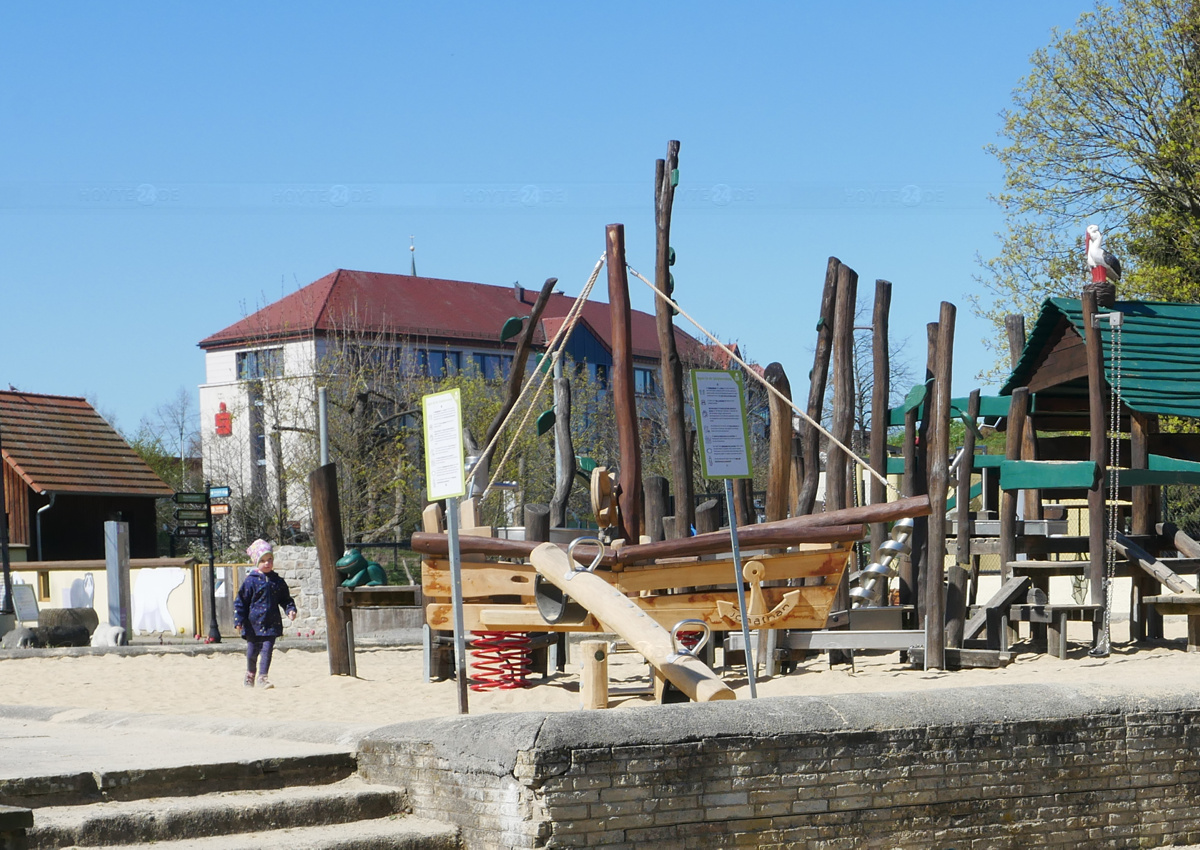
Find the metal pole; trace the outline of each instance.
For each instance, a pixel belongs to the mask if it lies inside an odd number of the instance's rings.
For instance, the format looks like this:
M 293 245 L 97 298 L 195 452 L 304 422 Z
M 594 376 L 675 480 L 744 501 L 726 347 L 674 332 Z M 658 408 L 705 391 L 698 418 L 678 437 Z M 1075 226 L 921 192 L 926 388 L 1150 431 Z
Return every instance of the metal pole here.
M 209 585 L 207 597 L 209 626 L 207 634 L 208 642 L 215 643 L 221 643 L 221 636 L 217 620 L 216 599 L 215 553 L 213 537 L 213 520 L 211 510 L 211 500 L 208 495 L 211 483 L 205 482 L 205 507 L 207 514 L 207 526 L 206 533 L 209 557 L 208 562 L 208 571 Z
M 755 675 L 755 666 L 752 653 L 743 575 L 737 531 L 737 526 L 734 505 L 734 495 L 732 479 L 725 478 L 725 492 L 729 519 L 732 548 L 735 570 L 735 585 L 737 592 L 744 644 L 745 659 L 751 699 L 757 699 Z
M 456 671 L 456 677 L 458 688 L 458 709 L 460 714 L 468 714 L 468 680 L 466 664 L 463 603 L 461 575 L 461 560 L 459 544 L 459 499 L 451 496 L 447 501 L 447 530 L 451 571 L 453 619 Z
M 320 444 L 320 465 L 323 466 L 329 463 L 328 404 L 328 395 L 326 387 L 319 387 L 318 392 L 318 425 Z

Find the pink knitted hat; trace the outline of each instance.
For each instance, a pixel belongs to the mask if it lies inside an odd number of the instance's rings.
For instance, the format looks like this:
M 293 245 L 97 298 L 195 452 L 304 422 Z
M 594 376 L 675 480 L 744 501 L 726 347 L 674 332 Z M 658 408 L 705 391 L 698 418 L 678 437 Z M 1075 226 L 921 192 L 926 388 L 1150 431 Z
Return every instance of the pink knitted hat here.
M 257 539 L 247 548 L 247 553 L 251 561 L 252 565 L 256 567 L 264 555 L 273 554 L 273 548 L 271 543 L 262 539 Z

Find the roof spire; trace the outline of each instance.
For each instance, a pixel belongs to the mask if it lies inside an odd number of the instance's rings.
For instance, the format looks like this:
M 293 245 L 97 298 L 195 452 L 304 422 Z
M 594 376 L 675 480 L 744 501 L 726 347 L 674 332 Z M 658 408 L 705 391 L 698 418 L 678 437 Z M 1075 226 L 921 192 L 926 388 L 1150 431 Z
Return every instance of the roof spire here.
M 415 277 L 417 275 L 415 263 L 415 237 L 410 235 L 410 251 L 411 269 L 410 274 Z

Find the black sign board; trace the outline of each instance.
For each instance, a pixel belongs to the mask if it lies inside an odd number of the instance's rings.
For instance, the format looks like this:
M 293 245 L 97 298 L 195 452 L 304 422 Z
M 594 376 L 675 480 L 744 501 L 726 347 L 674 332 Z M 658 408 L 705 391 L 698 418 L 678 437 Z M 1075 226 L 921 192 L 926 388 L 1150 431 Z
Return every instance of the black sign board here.
M 205 537 L 208 533 L 208 527 L 180 527 L 175 530 L 175 535 L 179 537 L 196 538 L 200 538 Z
M 200 504 L 204 505 L 208 504 L 208 494 L 204 492 L 176 492 L 173 497 L 173 501 L 178 504 Z
M 177 520 L 188 521 L 207 521 L 209 517 L 208 511 L 204 509 L 198 509 L 194 508 L 188 509 L 182 508 L 175 510 L 174 515 Z

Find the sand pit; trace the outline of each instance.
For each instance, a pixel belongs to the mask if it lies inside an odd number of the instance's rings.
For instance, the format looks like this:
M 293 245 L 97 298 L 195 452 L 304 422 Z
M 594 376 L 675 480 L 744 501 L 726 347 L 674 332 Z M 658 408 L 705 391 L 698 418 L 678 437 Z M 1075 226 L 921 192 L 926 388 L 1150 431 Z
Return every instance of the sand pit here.
M 42 654 L 0 659 L 0 704 L 50 706 L 160 714 L 198 715 L 243 720 L 266 712 L 277 721 L 338 721 L 374 725 L 457 714 L 458 697 L 454 681 L 423 683 L 420 647 L 372 647 L 357 652 L 358 678 L 329 676 L 327 654 L 283 642 L 272 669 L 273 691 L 242 688 L 243 657 L 232 650 L 209 654 L 155 653 L 68 656 Z M 791 674 L 757 682 L 759 699 L 790 695 L 862 693 L 1018 683 L 1093 684 L 1133 685 L 1151 691 L 1200 691 L 1200 653 L 1185 652 L 1186 621 L 1179 617 L 1166 620 L 1167 640 L 1151 645 L 1116 644 L 1108 659 L 1089 658 L 1084 643 L 1074 643 L 1067 660 L 1023 651 L 1018 644 L 1014 661 L 1001 670 L 925 671 L 901 664 L 897 653 L 877 655 L 858 654 L 853 668 L 842 664 L 831 669 L 824 656 L 812 656 Z M 569 711 L 579 709 L 578 667 L 574 662 L 565 673 L 546 680 L 532 675 L 532 686 L 521 690 L 470 692 L 471 714 L 525 711 Z M 647 667 L 635 654 L 614 654 L 610 669 L 614 686 L 648 685 Z M 724 674 L 739 700 L 750 699 L 746 678 L 737 670 Z M 648 696 L 616 696 L 611 700 L 615 709 L 652 703 Z M 1123 624 L 1116 624 L 1113 638 L 1121 640 L 1125 633 Z M 1085 639 L 1082 630 L 1071 638 Z

